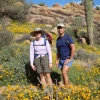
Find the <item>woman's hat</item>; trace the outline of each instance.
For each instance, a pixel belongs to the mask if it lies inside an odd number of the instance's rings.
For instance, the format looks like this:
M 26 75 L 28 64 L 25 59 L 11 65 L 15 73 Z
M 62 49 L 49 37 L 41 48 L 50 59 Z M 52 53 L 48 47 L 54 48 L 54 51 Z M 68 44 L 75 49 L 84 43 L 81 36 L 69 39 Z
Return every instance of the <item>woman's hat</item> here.
M 30 35 L 35 36 L 36 31 L 37 32 L 41 32 L 41 34 L 46 33 L 43 29 L 39 28 L 35 28 L 34 31 L 31 32 Z

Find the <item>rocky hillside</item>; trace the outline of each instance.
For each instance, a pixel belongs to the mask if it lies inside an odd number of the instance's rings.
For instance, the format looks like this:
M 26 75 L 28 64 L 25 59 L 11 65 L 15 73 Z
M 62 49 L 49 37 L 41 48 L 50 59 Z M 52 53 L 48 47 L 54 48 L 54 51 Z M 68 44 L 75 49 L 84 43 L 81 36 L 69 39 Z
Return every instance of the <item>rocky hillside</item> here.
M 86 25 L 85 20 L 85 16 L 84 7 L 78 4 L 74 3 L 70 3 L 63 7 L 58 4 L 55 4 L 51 7 L 44 6 L 34 5 L 30 8 L 28 13 L 27 18 L 28 22 L 34 23 L 35 22 L 50 24 L 53 24 L 59 22 L 63 22 L 69 25 L 72 24 L 76 17 L 80 16 L 82 19 L 82 25 L 84 26 Z M 96 24 L 100 24 L 100 9 L 99 11 L 94 9 L 93 8 L 94 16 L 94 23 Z

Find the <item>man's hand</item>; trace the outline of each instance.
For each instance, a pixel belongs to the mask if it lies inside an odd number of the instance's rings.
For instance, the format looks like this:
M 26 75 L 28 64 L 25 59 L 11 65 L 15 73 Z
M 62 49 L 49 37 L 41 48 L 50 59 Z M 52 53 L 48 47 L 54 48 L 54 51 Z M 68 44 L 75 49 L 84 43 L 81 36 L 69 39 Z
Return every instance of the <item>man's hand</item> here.
M 70 59 L 66 59 L 64 63 L 64 65 L 65 65 L 72 60 Z
M 31 65 L 32 69 L 35 71 L 36 71 L 36 67 L 33 65 Z
M 52 67 L 52 63 L 50 63 L 49 66 L 50 70 Z
M 55 66 L 58 67 L 59 62 L 57 60 Z

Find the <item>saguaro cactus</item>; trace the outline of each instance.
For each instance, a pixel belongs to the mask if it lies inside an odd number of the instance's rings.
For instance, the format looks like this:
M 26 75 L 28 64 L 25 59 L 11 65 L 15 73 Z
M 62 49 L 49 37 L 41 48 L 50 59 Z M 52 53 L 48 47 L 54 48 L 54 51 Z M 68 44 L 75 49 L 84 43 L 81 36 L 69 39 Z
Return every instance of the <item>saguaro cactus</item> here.
M 89 41 L 89 45 L 93 45 L 93 9 L 92 4 L 93 6 L 93 0 L 84 0 L 85 13 L 86 15 L 85 14 L 86 18 L 87 30 L 87 37 Z

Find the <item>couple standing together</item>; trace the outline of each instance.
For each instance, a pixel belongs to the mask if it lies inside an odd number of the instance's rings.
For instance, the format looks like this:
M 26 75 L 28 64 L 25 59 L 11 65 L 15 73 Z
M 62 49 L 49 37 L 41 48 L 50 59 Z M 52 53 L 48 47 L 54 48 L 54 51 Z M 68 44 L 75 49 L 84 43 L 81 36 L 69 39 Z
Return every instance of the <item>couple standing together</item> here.
M 50 45 L 48 41 L 49 40 L 47 40 L 43 38 L 42 37 L 44 31 L 40 28 L 36 28 L 32 33 L 31 31 L 31 35 L 36 37 L 36 39 L 35 40 L 31 42 L 30 47 L 30 64 L 33 70 L 37 71 L 38 75 L 39 73 L 41 83 L 46 86 L 47 85 L 52 86 L 52 80 L 50 74 L 52 66 L 52 55 Z M 56 66 L 60 68 L 62 73 L 63 83 L 64 85 L 68 86 L 69 83 L 68 72 L 71 66 L 72 66 L 74 54 L 75 54 L 75 48 L 73 40 L 68 34 L 65 34 L 65 25 L 63 23 L 59 23 L 57 26 L 57 28 L 59 36 L 56 41 L 56 46 L 57 50 L 56 55 Z

